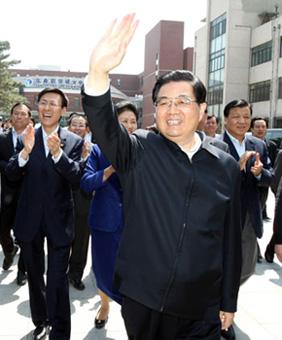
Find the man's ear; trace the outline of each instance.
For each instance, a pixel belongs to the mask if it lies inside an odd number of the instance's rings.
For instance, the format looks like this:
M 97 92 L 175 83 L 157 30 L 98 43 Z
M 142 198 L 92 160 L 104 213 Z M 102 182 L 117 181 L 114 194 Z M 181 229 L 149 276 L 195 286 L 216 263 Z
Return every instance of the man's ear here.
M 200 110 L 199 122 L 202 120 L 203 116 L 204 115 L 207 108 L 207 103 L 205 102 L 203 103 L 201 103 L 199 104 Z
M 67 108 L 65 107 L 63 107 L 61 111 L 61 114 L 60 119 L 66 114 Z

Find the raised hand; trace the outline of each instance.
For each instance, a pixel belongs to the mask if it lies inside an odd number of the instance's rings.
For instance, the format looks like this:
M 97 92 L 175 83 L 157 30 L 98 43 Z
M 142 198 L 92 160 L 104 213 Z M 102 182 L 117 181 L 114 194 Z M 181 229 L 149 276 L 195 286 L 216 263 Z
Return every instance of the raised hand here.
M 246 165 L 249 159 L 257 153 L 254 151 L 246 151 L 240 158 L 239 162 L 240 168 L 241 171 L 246 169 Z
M 61 148 L 61 141 L 57 133 L 53 133 L 49 135 L 47 139 L 47 144 L 50 152 L 52 156 L 56 158 L 57 157 L 59 156 Z
M 260 175 L 263 168 L 263 163 L 261 162 L 259 153 L 257 151 L 256 155 L 256 159 L 254 164 L 251 168 L 250 170 L 253 174 L 254 176 L 258 176 Z
M 31 123 L 27 125 L 27 126 L 23 132 L 22 134 L 22 138 L 24 147 L 22 151 L 21 152 L 21 156 L 23 159 L 27 159 L 29 154 L 30 154 L 34 146 L 35 140 L 35 131 L 33 126 Z
M 84 159 L 86 159 L 89 155 L 91 151 L 91 143 L 87 141 L 85 141 L 83 145 L 81 157 Z
M 108 76 L 109 72 L 121 63 L 125 55 L 128 46 L 134 34 L 138 24 L 138 22 L 135 18 L 135 14 L 128 14 L 118 23 L 114 20 L 104 35 L 98 43 L 91 54 L 89 66 L 89 72 L 87 82 L 87 87 L 97 91 L 104 90 L 108 85 Z

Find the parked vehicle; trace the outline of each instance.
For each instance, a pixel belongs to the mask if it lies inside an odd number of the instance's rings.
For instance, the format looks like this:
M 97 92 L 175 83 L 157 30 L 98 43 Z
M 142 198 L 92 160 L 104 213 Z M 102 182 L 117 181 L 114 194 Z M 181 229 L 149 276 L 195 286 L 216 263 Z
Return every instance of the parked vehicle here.
M 282 128 L 269 128 L 267 131 L 266 138 L 267 140 L 271 140 L 275 142 L 278 148 L 281 149 L 282 147 Z

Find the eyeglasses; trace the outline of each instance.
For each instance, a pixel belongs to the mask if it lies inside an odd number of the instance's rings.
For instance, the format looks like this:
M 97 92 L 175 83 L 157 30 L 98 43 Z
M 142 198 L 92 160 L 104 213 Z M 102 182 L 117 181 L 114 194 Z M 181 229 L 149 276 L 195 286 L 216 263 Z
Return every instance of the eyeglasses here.
M 191 105 L 192 102 L 197 102 L 197 101 L 185 95 L 181 95 L 179 96 L 174 98 L 164 97 L 160 97 L 156 100 L 155 105 L 158 109 L 160 109 L 164 111 L 167 111 L 172 105 L 173 102 L 175 106 L 175 107 L 181 110 L 184 110 Z
M 49 102 L 44 100 L 41 101 L 39 101 L 38 104 L 40 106 L 46 107 L 48 106 L 52 108 L 52 109 L 58 107 L 62 106 L 58 104 L 55 102 L 51 102 L 53 101 Z

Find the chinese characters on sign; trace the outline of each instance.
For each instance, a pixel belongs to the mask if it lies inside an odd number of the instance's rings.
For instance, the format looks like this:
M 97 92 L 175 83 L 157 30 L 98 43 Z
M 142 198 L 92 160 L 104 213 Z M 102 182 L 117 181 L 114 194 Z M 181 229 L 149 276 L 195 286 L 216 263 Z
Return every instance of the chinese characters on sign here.
M 35 88 L 56 87 L 62 89 L 80 90 L 81 87 L 83 83 L 83 78 L 67 77 L 58 77 L 36 76 L 29 76 L 27 77 L 19 77 L 18 76 L 17 81 L 21 82 L 27 88 Z

